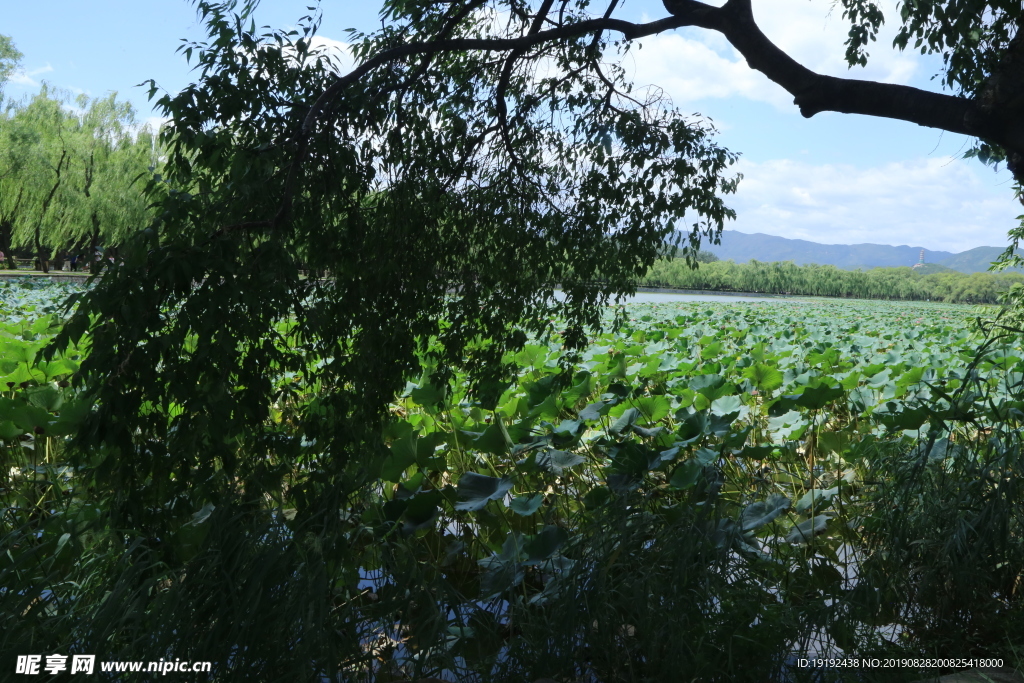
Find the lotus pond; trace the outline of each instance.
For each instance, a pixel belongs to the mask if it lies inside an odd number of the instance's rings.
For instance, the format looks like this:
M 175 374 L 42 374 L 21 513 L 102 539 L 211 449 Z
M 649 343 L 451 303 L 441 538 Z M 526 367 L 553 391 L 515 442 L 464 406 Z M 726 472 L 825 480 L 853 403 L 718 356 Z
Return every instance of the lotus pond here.
M 366 464 L 376 484 L 365 505 L 341 512 L 360 561 L 349 584 L 336 587 L 337 609 L 352 610 L 367 658 L 349 666 L 347 679 L 435 675 L 461 680 L 676 680 L 680 670 L 703 680 L 812 680 L 815 674 L 793 664 L 802 655 L 991 656 L 1018 663 L 1024 628 L 1020 423 L 1024 415 L 1024 349 L 1019 335 L 985 335 L 972 308 L 939 304 L 819 300 L 632 304 L 620 329 L 597 334 L 581 357 L 567 365 L 559 338 L 535 341 L 505 359 L 508 381 L 472 395 L 465 376 L 443 385 L 428 362 L 394 401 L 383 433 L 386 455 Z M 68 542 L 67 520 L 97 516 L 62 462 L 63 443 L 87 408 L 67 383 L 89 345 L 46 363 L 37 352 L 60 325 L 57 305 L 75 286 L 0 284 L 0 372 L 8 390 L 0 402 L 0 436 L 3 440 L 5 531 L 54 561 L 49 583 L 72 580 L 71 553 L 86 553 L 88 546 Z M 313 457 L 323 445 L 302 441 L 267 508 L 285 539 L 295 518 L 294 493 L 303 479 L 302 452 Z M 269 421 L 281 434 L 316 397 L 316 382 L 282 374 Z M 196 510 L 170 542 L 181 568 L 201 556 L 210 506 Z M 914 680 L 919 671 L 858 672 L 852 680 Z M 47 608 L 38 591 L 26 598 L 26 613 Z M 45 500 L 67 501 L 57 515 Z M 0 575 L 19 567 L 13 554 Z

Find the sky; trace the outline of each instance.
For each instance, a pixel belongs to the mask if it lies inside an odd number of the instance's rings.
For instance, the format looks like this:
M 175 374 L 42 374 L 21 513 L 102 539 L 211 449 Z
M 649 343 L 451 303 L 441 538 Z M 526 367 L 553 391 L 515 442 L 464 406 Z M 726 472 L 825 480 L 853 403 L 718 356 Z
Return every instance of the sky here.
M 737 193 L 726 201 L 738 214 L 725 228 L 835 244 L 876 243 L 958 252 L 981 246 L 1004 246 L 1024 207 L 1014 200 L 1010 174 L 962 157 L 971 144 L 969 138 L 898 121 L 827 112 L 804 120 L 785 91 L 751 68 L 719 34 L 698 29 L 681 29 L 642 39 L 623 64 L 636 84 L 660 87 L 681 111 L 709 117 L 718 131 L 718 142 L 741 156 L 734 169 L 744 176 Z M 186 0 L 49 0 L 45 3 L 0 0 L 0 34 L 10 35 L 24 56 L 21 69 L 5 88 L 8 98 L 29 97 L 44 83 L 95 98 L 111 91 L 134 103 L 141 120 L 159 121 L 139 83 L 153 79 L 165 91 L 176 92 L 193 80 L 188 63 L 176 50 L 183 39 L 200 40 L 205 37 L 192 4 Z M 940 91 L 940 60 L 890 48 L 894 29 L 887 27 L 872 46 L 868 67 L 848 69 L 843 58 L 847 27 L 832 0 L 753 0 L 755 18 L 768 37 L 797 60 L 822 74 L 884 81 Z M 350 27 L 366 32 L 380 26 L 380 0 L 325 0 L 320 36 L 343 49 Z M 257 12 L 257 23 L 280 28 L 295 26 L 312 0 L 264 0 Z M 623 0 L 615 16 L 632 21 L 649 21 L 667 16 L 659 0 Z M 895 0 L 883 0 L 886 16 L 897 17 Z

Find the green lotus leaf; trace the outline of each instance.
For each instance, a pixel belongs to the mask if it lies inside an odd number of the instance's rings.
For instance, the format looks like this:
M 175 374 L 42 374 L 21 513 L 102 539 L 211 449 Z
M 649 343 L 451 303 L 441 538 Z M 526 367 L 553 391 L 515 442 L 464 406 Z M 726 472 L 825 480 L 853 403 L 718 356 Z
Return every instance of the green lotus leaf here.
M 828 515 L 819 515 L 798 524 L 792 528 L 785 538 L 786 542 L 791 543 L 807 543 L 815 536 L 825 531 L 828 520 L 832 518 Z
M 472 511 L 482 510 L 491 500 L 501 500 L 512 487 L 513 483 L 511 479 L 507 477 L 498 478 L 467 471 L 460 478 L 457 485 L 457 493 L 459 500 L 455 505 L 455 510 Z
M 535 462 L 538 468 L 548 471 L 557 476 L 561 476 L 565 469 L 581 464 L 586 461 L 585 457 L 574 453 L 557 450 L 551 450 L 537 455 Z
M 409 498 L 403 514 L 404 520 L 401 532 L 405 535 L 410 535 L 420 530 L 431 527 L 439 512 L 439 506 L 443 499 L 441 492 L 437 490 L 431 490 L 414 495 Z
M 613 425 L 609 428 L 609 432 L 613 434 L 619 434 L 626 430 L 634 424 L 642 417 L 640 410 L 634 407 L 626 408 Z
M 534 536 L 527 536 L 523 545 L 523 549 L 527 556 L 525 564 L 535 564 L 550 559 L 568 539 L 568 533 L 560 526 L 548 525 Z
M 509 506 L 516 514 L 523 516 L 529 516 L 537 512 L 543 503 L 545 497 L 543 493 L 536 493 L 531 495 L 518 496 L 513 498 Z
M 828 506 L 833 498 L 839 493 L 839 487 L 825 489 L 813 489 L 809 491 L 797 501 L 794 508 L 797 513 L 802 513 L 809 510 L 812 506 L 817 510 Z
M 767 365 L 758 363 L 749 367 L 744 371 L 743 376 L 748 379 L 762 392 L 771 392 L 783 385 L 783 374 L 777 369 Z
M 789 498 L 781 494 L 776 493 L 771 495 L 767 500 L 753 503 L 745 508 L 742 513 L 740 522 L 742 531 L 751 531 L 767 524 L 774 520 L 790 508 L 791 502 Z
M 599 401 L 588 405 L 582 410 L 578 414 L 579 419 L 589 422 L 598 421 L 602 415 L 606 414 L 611 407 L 610 403 Z
M 637 399 L 632 403 L 639 409 L 646 424 L 656 423 L 664 418 L 669 414 L 671 407 L 668 398 L 663 395 L 655 396 L 644 396 Z

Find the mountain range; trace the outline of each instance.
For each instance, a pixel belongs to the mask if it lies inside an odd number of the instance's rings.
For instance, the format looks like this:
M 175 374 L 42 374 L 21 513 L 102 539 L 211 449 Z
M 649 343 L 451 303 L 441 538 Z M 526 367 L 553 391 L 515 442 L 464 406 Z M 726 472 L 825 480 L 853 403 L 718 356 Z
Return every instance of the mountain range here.
M 702 250 L 713 253 L 722 260 L 732 260 L 739 263 L 755 259 L 762 262 L 791 261 L 800 264 L 814 263 L 824 265 L 830 264 L 843 269 L 868 269 L 876 267 L 913 266 L 919 262 L 922 246 L 893 246 L 867 243 L 850 245 L 827 245 L 799 239 L 792 239 L 758 233 L 749 234 L 726 230 L 722 233 L 720 245 L 703 245 Z M 984 246 L 958 253 L 925 249 L 924 261 L 928 264 L 936 264 L 959 272 L 970 273 L 987 271 L 991 264 L 1005 248 Z

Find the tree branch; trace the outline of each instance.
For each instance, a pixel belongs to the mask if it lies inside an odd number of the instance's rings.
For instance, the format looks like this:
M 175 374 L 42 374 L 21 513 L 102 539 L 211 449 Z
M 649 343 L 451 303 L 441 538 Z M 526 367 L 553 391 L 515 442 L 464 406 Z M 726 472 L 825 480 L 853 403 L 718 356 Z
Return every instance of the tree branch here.
M 980 138 L 996 143 L 1007 149 L 1011 156 L 1024 154 L 1024 117 L 1018 108 L 996 110 L 972 99 L 927 91 L 907 86 L 855 79 L 840 78 L 818 74 L 798 63 L 767 38 L 754 21 L 750 0 L 730 0 L 720 9 L 695 0 L 664 0 L 665 6 L 671 14 L 691 25 L 720 32 L 744 57 L 750 67 L 761 72 L 792 94 L 802 115 L 809 118 L 822 111 L 858 114 L 909 121 L 919 125 Z M 1011 168 L 1019 179 L 1024 172 L 1024 168 L 1011 162 Z
M 620 32 L 626 39 L 634 39 L 689 25 L 686 20 L 676 17 L 669 17 L 657 21 L 640 24 L 609 18 L 587 20 L 515 38 L 462 38 L 406 44 L 382 51 L 347 74 L 336 79 L 313 104 L 303 121 L 302 132 L 308 135 L 328 104 L 349 86 L 374 69 L 388 62 L 414 55 L 423 55 L 454 51 L 473 51 L 502 52 L 527 49 L 535 45 L 606 30 Z
M 803 116 L 809 118 L 824 110 L 902 120 L 986 140 L 1007 149 L 1009 167 L 1019 182 L 1024 178 L 1024 101 L 1017 97 L 1013 106 L 1001 108 L 966 98 L 921 90 L 913 87 L 821 75 L 800 64 L 768 39 L 756 24 L 750 0 L 729 0 L 720 8 L 695 0 L 662 0 L 671 17 L 640 24 L 609 17 L 617 2 L 613 0 L 604 16 L 539 31 L 553 3 L 545 0 L 526 34 L 515 38 L 446 38 L 447 32 L 455 27 L 450 21 L 444 33 L 431 41 L 403 44 L 382 51 L 343 76 L 338 76 L 310 107 L 298 132 L 299 150 L 291 162 L 286 183 L 286 198 L 270 225 L 277 225 L 290 211 L 290 196 L 309 136 L 318 120 L 328 111 L 328 105 L 359 79 L 380 66 L 411 56 L 421 56 L 425 66 L 433 54 L 455 51 L 507 52 L 496 95 L 500 130 L 507 135 L 504 94 L 515 58 L 535 45 L 591 34 L 596 38 L 604 31 L 616 31 L 629 41 L 680 27 L 697 27 L 720 32 L 742 54 L 751 68 L 759 71 L 791 93 Z M 232 230 L 263 226 L 265 222 L 255 221 L 227 227 Z M 480 3 L 476 0 L 455 14 L 460 19 Z
M 514 163 L 518 163 L 518 157 L 511 142 L 508 125 L 506 93 L 508 88 L 516 60 L 525 53 L 525 49 L 521 48 L 510 52 L 506 58 L 500 75 L 495 94 L 496 109 L 498 116 L 500 133 L 507 151 Z M 544 0 L 537 13 L 526 35 L 530 36 L 538 33 L 555 0 Z

